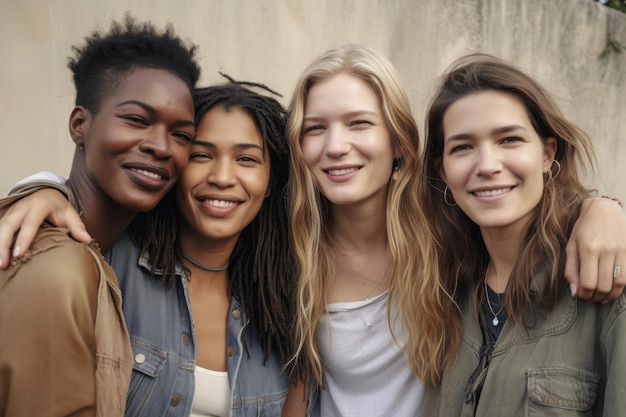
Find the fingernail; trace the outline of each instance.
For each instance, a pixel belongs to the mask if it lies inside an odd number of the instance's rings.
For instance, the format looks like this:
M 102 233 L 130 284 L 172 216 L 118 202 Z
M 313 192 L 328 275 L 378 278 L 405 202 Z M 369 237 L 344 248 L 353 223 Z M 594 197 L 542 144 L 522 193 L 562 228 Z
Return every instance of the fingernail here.
M 570 288 L 570 292 L 572 297 L 574 297 L 576 294 L 577 288 L 575 284 L 571 283 L 569 286 Z
M 13 251 L 13 257 L 18 257 L 20 252 L 20 247 L 18 246 L 16 246 Z

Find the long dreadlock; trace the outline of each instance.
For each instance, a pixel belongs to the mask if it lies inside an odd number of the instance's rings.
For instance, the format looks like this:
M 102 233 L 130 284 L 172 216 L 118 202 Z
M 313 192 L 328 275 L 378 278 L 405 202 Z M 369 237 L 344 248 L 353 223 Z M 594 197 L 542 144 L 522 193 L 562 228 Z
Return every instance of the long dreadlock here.
M 260 133 L 270 156 L 270 173 L 269 194 L 256 217 L 242 232 L 229 261 L 229 289 L 244 313 L 248 315 L 257 332 L 258 338 L 263 347 L 266 360 L 274 350 L 286 362 L 292 352 L 292 339 L 290 332 L 290 324 L 294 309 L 293 304 L 295 289 L 295 270 L 289 242 L 288 210 L 286 192 L 289 170 L 289 152 L 285 137 L 286 111 L 276 99 L 255 92 L 249 87 L 256 87 L 278 95 L 262 84 L 236 81 L 223 74 L 231 83 L 193 90 L 197 124 L 208 111 L 217 106 L 223 106 L 227 111 L 232 108 L 241 109 L 252 118 Z M 150 258 L 153 273 L 159 269 L 166 284 L 174 285 L 176 265 L 181 265 L 189 273 L 183 262 L 180 248 L 176 241 L 180 216 L 177 206 L 175 193 L 173 189 L 151 213 L 139 216 L 130 228 L 132 238 Z

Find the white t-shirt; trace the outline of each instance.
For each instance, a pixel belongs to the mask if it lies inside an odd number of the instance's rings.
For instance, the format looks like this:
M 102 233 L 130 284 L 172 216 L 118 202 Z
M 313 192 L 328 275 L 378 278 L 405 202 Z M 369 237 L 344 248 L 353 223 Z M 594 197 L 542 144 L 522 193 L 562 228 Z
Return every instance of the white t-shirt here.
M 327 309 L 330 314 L 321 318 L 318 330 L 318 344 L 321 356 L 326 366 L 324 370 L 325 389 L 320 389 L 318 403 L 314 410 L 314 415 L 326 417 L 337 416 L 381 416 L 408 417 L 419 416 L 419 411 L 424 391 L 423 385 L 411 372 L 404 355 L 392 338 L 387 321 L 387 313 L 388 291 L 369 300 L 328 304 Z M 394 330 L 398 343 L 402 344 L 402 335 L 398 320 Z
M 228 373 L 215 371 L 196 366 L 194 374 L 195 378 L 195 388 L 190 417 L 229 417 L 231 409 L 231 396 Z

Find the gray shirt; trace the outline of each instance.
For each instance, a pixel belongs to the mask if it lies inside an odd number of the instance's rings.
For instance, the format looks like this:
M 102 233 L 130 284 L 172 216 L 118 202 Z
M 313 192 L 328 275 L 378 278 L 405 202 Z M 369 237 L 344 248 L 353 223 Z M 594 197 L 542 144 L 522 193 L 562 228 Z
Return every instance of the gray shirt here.
M 420 381 L 413 376 L 403 354 L 393 338 L 388 325 L 387 312 L 388 292 L 371 299 L 355 302 L 334 303 L 327 306 L 328 314 L 320 320 L 318 331 L 318 344 L 322 359 L 325 364 L 324 375 L 325 388 L 320 390 L 317 403 L 313 411 L 313 416 L 418 416 L 424 389 Z M 399 322 L 395 322 L 394 333 L 398 343 L 402 344 L 402 336 Z

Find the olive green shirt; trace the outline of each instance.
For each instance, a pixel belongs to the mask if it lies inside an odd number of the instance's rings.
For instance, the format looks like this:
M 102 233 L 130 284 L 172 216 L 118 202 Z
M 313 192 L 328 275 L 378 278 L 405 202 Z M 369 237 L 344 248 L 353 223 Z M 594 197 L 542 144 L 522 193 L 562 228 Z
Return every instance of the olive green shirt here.
M 549 416 L 626 416 L 626 294 L 609 304 L 592 304 L 564 293 L 552 311 L 538 306 L 535 325 L 526 331 L 506 322 L 490 356 L 490 362 L 486 368 L 480 369 L 484 364 L 480 357 L 483 338 L 473 299 L 467 299 L 463 307 L 463 340 L 457 359 L 445 372 L 440 386 L 434 390 L 426 390 L 421 412 L 424 417 L 478 416 L 482 417 Z M 485 381 L 480 395 L 475 395 L 480 381 Z

